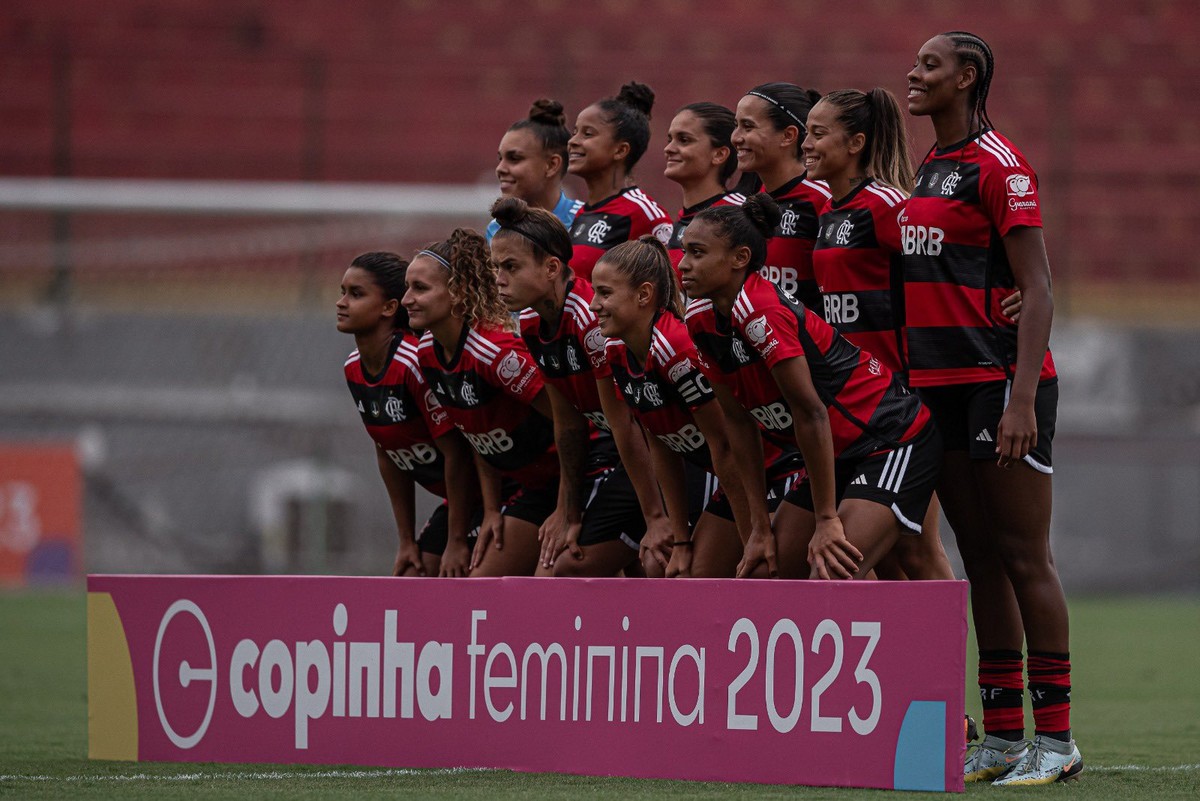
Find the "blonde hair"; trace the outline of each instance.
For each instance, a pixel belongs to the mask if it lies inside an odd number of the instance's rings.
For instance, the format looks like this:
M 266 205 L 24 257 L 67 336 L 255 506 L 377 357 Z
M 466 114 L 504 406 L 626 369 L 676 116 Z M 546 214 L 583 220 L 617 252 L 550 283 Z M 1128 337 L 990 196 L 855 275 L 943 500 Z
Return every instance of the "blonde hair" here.
M 496 270 L 491 260 L 488 246 L 484 237 L 472 229 L 456 228 L 447 240 L 431 244 L 424 249 L 438 258 L 448 272 L 447 285 L 452 301 L 452 312 L 476 326 L 497 327 L 512 331 L 516 330 L 511 317 L 500 298 L 496 280 Z

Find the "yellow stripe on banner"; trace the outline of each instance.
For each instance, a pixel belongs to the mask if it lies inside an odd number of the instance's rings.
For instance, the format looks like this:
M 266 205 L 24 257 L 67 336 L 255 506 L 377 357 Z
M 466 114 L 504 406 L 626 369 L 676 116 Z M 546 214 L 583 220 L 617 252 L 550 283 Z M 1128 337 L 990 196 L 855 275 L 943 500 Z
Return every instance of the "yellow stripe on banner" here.
M 89 592 L 87 599 L 88 722 L 89 759 L 138 761 L 138 739 L 136 693 L 130 654 L 122 622 L 110 593 Z

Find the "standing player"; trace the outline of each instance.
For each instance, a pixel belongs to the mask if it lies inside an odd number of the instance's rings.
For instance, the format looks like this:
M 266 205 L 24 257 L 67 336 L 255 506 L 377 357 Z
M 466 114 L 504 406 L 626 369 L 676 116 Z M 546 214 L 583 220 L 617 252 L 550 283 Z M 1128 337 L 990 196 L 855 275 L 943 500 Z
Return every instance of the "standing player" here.
M 744 195 L 729 192 L 726 185 L 738 167 L 730 138 L 737 122 L 734 113 L 723 106 L 708 102 L 696 102 L 680 108 L 671 122 L 664 153 L 666 163 L 664 176 L 679 184 L 682 191 L 682 208 L 673 227 L 671 238 L 667 244 L 672 266 L 676 268 L 683 255 L 682 242 L 683 233 L 693 216 L 700 211 L 715 205 L 737 205 L 744 201 Z
M 587 202 L 577 213 L 570 229 L 574 253 L 572 268 L 579 277 L 590 281 L 593 267 L 604 252 L 619 244 L 651 233 L 665 244 L 671 236 L 671 221 L 660 206 L 631 182 L 631 172 L 648 147 L 650 136 L 650 114 L 654 99 L 654 92 L 644 84 L 632 82 L 622 86 L 617 96 L 603 99 L 585 108 L 578 116 L 574 133 L 568 144 L 568 171 L 586 181 L 588 191 Z
M 917 174 L 915 189 L 900 220 L 910 379 L 934 414 L 945 439 L 945 462 L 938 494 L 955 534 L 971 586 L 972 611 L 979 648 L 979 680 L 987 738 L 966 757 L 966 781 L 993 779 L 1001 785 L 1043 784 L 1075 777 L 1084 767 L 1070 730 L 1070 672 L 1068 610 L 1048 543 L 1052 492 L 1051 443 L 1055 426 L 1058 388 L 1048 344 L 1053 313 L 1050 273 L 1043 235 L 1037 175 L 1013 144 L 994 130 L 985 107 L 995 65 L 990 47 L 973 33 L 953 32 L 936 36 L 923 45 L 908 76 L 908 112 L 932 118 L 936 141 Z M 1022 641 L 1028 642 L 1028 673 L 1035 725 L 1033 744 L 1023 739 Z M 1001 316 L 998 299 L 1015 285 L 1023 292 L 1020 327 Z
M 795 537 L 800 548 L 807 548 L 810 578 L 864 578 L 903 534 L 919 533 L 937 478 L 941 442 L 928 412 L 888 369 L 868 353 L 853 346 L 822 319 L 757 272 L 767 251 L 766 238 L 778 223 L 779 208 L 769 196 L 758 193 L 739 207 L 712 208 L 698 214 L 684 235 L 685 255 L 680 267 L 692 295 L 710 300 L 708 329 L 751 347 L 760 367 L 745 369 L 753 383 L 744 397 L 760 424 L 779 433 L 791 428 L 804 458 L 807 480 L 789 494 L 776 513 L 774 528 L 782 536 Z M 777 546 L 770 528 L 758 530 L 747 544 L 739 575 L 750 575 L 763 561 L 770 565 Z M 751 370 L 768 371 L 776 389 L 752 374 Z M 799 549 L 786 542 L 785 552 Z
M 500 296 L 510 310 L 520 312 L 521 335 L 542 372 L 554 411 L 556 441 L 563 473 L 559 504 L 568 522 L 565 542 L 548 530 L 543 538 L 543 566 L 554 567 L 557 576 L 613 576 L 628 568 L 636 568 L 639 549 L 659 566 L 650 572 L 662 575 L 669 558 L 672 533 L 649 462 L 649 455 L 641 430 L 615 391 L 604 353 L 605 339 L 589 306 L 594 294 L 590 283 L 573 275 L 569 265 L 573 249 L 567 231 L 553 215 L 514 198 L 498 200 L 491 213 L 501 226 L 491 245 Z M 617 442 L 625 458 L 619 460 Z M 585 473 L 595 478 L 584 483 Z
M 538 562 L 538 529 L 557 505 L 559 466 L 555 451 L 551 408 L 541 378 L 522 341 L 510 332 L 511 320 L 499 299 L 485 239 L 474 231 L 459 228 L 447 240 L 430 245 L 415 256 L 408 269 L 403 304 L 412 326 L 425 331 L 416 350 L 420 368 L 438 400 L 473 448 L 483 497 L 484 516 L 471 564 L 471 576 L 534 575 Z M 516 485 L 505 489 L 502 501 L 502 478 Z
M 399 545 L 392 573 L 397 576 L 427 575 L 466 576 L 470 562 L 468 531 L 477 521 L 478 487 L 471 464 L 471 451 L 427 386 L 416 361 L 416 337 L 409 328 L 408 315 L 400 305 L 408 263 L 393 253 L 369 252 L 355 258 L 344 275 L 337 305 L 337 329 L 355 336 L 356 348 L 344 364 L 345 378 L 367 432 L 374 441 L 379 472 L 387 490 L 397 528 Z M 450 499 L 438 507 L 414 538 L 414 487 L 417 483 L 436 496 Z
M 513 123 L 500 141 L 496 171 L 501 194 L 506 197 L 518 197 L 533 207 L 549 210 L 569 228 L 583 202 L 568 197 L 561 185 L 567 170 L 567 143 L 570 138 L 562 105 L 558 101 L 542 98 L 534 102 L 527 118 Z M 489 242 L 499 228 L 494 218 L 487 227 L 486 237 Z
M 806 132 L 806 117 L 821 94 L 789 83 L 775 82 L 754 87 L 739 101 L 736 114 L 737 126 L 731 138 L 741 171 L 756 173 L 766 191 L 780 205 L 782 216 L 771 238 L 762 272 L 764 277 L 812 309 L 820 309 L 820 296 L 812 270 L 812 253 L 817 231 L 818 212 L 829 198 L 827 186 L 808 179 L 801 158 L 800 148 Z
M 683 324 L 681 299 L 665 246 L 651 235 L 610 250 L 597 264 L 592 308 L 608 341 L 606 356 L 618 389 L 649 435 L 649 448 L 675 537 L 667 576 L 733 577 L 744 541 L 756 536 L 770 537 L 771 522 L 765 486 L 768 481 L 784 484 L 798 471 L 796 455 L 769 448 L 765 458 L 739 465 L 732 454 L 763 454 L 758 433 L 751 423 L 748 439 L 743 425 L 729 426 L 710 380 L 711 370 L 701 359 Z M 719 479 L 721 487 L 689 533 L 690 508 L 684 460 Z
M 886 89 L 878 88 L 868 93 L 844 89 L 826 94 L 811 110 L 807 119 L 807 134 L 802 144 L 805 168 L 811 178 L 825 182 L 833 195 L 821 211 L 813 259 L 814 274 L 822 296 L 824 318 L 851 343 L 871 353 L 904 381 L 907 373 L 902 358 L 902 280 L 899 274 L 900 242 L 898 218 L 913 180 L 903 116 L 896 99 Z M 938 534 L 939 505 L 931 502 L 919 537 L 901 537 L 896 550 L 901 571 L 894 576 L 918 579 L 950 579 L 954 577 Z M 880 576 L 894 577 L 880 565 Z

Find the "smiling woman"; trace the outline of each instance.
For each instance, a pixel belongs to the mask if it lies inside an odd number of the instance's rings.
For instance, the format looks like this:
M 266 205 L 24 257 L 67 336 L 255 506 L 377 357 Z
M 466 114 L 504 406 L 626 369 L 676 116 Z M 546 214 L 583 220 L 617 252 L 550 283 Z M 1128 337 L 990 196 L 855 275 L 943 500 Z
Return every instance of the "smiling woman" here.
M 562 104 L 558 101 L 542 98 L 533 103 L 527 118 L 513 123 L 500 141 L 496 171 L 502 196 L 520 198 L 533 207 L 549 210 L 566 226 L 570 226 L 582 202 L 568 197 L 562 189 L 562 181 L 567 171 L 567 143 L 570 137 Z M 484 234 L 489 242 L 499 228 L 499 224 L 493 219 Z

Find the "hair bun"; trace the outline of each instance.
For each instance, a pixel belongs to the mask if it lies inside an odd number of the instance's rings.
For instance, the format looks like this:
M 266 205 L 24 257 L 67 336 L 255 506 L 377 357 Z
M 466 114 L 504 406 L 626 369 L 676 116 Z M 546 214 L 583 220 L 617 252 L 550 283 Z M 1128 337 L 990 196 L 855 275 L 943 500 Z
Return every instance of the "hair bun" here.
M 649 86 L 635 81 L 631 81 L 622 86 L 616 97 L 617 100 L 643 113 L 650 118 L 655 98 L 655 93 Z
M 777 203 L 769 194 L 760 192 L 747 198 L 740 208 L 756 229 L 765 237 L 771 237 L 776 227 L 782 218 L 782 213 Z
M 533 102 L 528 115 L 528 119 L 533 122 L 559 127 L 566 126 L 566 118 L 563 105 L 558 101 L 546 98 L 539 98 Z
M 809 88 L 805 92 L 812 105 L 815 105 L 823 96 L 819 90 Z
M 529 206 L 525 200 L 515 197 L 500 197 L 491 205 L 491 216 L 502 226 L 509 226 L 519 223 L 529 215 Z

